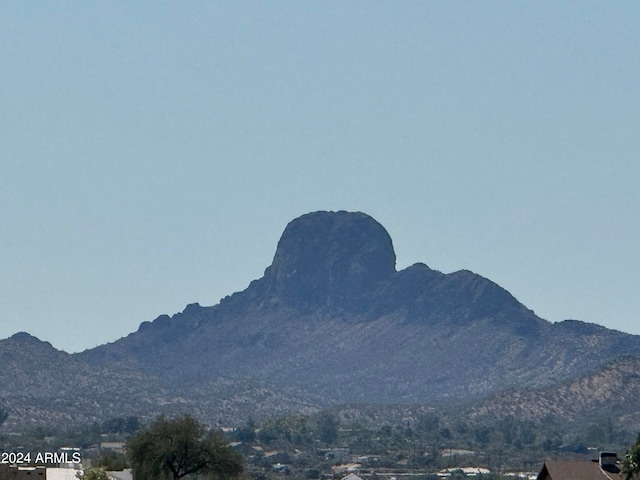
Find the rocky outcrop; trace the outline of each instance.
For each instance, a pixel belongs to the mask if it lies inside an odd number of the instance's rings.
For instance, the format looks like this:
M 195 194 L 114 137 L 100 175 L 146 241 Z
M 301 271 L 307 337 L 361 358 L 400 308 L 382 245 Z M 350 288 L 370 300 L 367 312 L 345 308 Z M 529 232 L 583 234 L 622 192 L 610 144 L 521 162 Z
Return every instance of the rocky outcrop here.
M 395 272 L 395 254 L 390 236 L 380 224 L 366 214 L 342 212 L 317 212 L 301 216 L 288 224 L 280 240 L 271 266 L 266 270 L 264 279 L 268 286 L 268 294 L 275 296 L 286 305 L 304 309 L 326 307 L 335 312 L 358 310 L 362 303 L 369 300 L 381 281 L 388 280 Z

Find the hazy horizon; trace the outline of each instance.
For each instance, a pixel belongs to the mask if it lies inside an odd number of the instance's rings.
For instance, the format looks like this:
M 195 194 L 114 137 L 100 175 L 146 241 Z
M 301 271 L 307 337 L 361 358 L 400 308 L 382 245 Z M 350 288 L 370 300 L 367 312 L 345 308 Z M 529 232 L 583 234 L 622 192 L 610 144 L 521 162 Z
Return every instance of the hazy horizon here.
M 640 5 L 634 3 L 556 2 L 514 3 L 258 2 L 115 3 L 7 4 L 0 9 L 0 57 L 5 73 L 0 80 L 0 117 L 3 144 L 0 248 L 2 252 L 0 339 L 23 330 L 66 351 L 75 352 L 113 341 L 136 330 L 141 322 L 182 311 L 187 304 L 215 305 L 224 296 L 243 289 L 269 266 L 285 224 L 298 216 L 314 210 L 362 210 L 384 225 L 393 240 L 400 270 L 418 261 L 446 273 L 466 268 L 496 282 L 544 319 L 554 322 L 572 318 L 639 335 L 640 258 L 638 254 L 640 190 L 639 138 L 640 112 Z

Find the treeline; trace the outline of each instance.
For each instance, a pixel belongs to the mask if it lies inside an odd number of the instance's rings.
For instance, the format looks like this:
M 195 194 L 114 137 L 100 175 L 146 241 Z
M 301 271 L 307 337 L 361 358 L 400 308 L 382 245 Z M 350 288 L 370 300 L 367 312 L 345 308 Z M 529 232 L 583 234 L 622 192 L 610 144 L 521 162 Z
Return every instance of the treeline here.
M 637 432 L 630 432 L 608 419 L 597 419 L 579 426 L 570 424 L 550 415 L 538 421 L 523 420 L 512 417 L 470 419 L 434 410 L 402 415 L 388 415 L 378 412 L 352 415 L 353 409 L 331 409 L 308 415 L 293 415 L 261 421 L 250 418 L 235 428 L 220 434 L 242 454 L 249 473 L 255 477 L 273 474 L 274 465 L 285 466 L 286 471 L 304 478 L 315 478 L 339 464 L 360 459 L 371 469 L 417 469 L 434 472 L 442 468 L 468 465 L 483 466 L 493 471 L 536 469 L 544 457 L 556 453 L 588 454 L 592 449 L 624 452 L 633 441 Z M 115 417 L 100 422 L 61 429 L 39 427 L 17 436 L 0 435 L 3 451 L 13 451 L 17 448 L 35 450 L 49 450 L 69 445 L 85 449 L 94 466 L 117 470 L 130 464 L 124 455 L 97 448 L 101 443 L 117 441 L 125 442 L 150 426 L 136 417 Z
M 477 419 L 451 418 L 437 412 L 425 413 L 393 422 L 376 419 L 347 420 L 340 410 L 329 410 L 313 415 L 296 415 L 260 422 L 249 419 L 246 423 L 229 434 L 231 440 L 249 445 L 259 445 L 262 449 L 247 456 L 248 463 L 263 470 L 276 463 L 289 463 L 292 469 L 319 471 L 326 471 L 337 464 L 360 458 L 371 468 L 438 470 L 442 468 L 470 465 L 483 466 L 493 471 L 516 470 L 536 470 L 546 456 L 563 453 L 575 455 L 591 455 L 598 450 L 611 450 L 623 453 L 633 441 L 635 434 L 616 426 L 608 419 L 598 419 L 580 426 L 570 425 L 550 415 L 539 421 L 522 420 L 509 416 L 498 419 L 481 418 Z M 267 456 L 263 452 L 277 452 L 278 456 Z M 349 452 L 348 457 L 338 452 Z
M 354 450 L 380 454 L 390 451 L 406 449 L 407 445 L 416 446 L 435 453 L 443 449 L 462 448 L 472 450 L 555 451 L 564 450 L 578 453 L 585 452 L 590 448 L 624 446 L 633 441 L 635 433 L 627 430 L 608 419 L 596 419 L 581 426 L 571 425 L 553 416 L 547 416 L 538 421 L 520 420 L 512 416 L 506 416 L 498 419 L 482 418 L 470 420 L 457 418 L 451 419 L 438 413 L 423 413 L 394 423 L 382 420 L 378 424 L 374 422 L 345 419 L 338 411 L 327 410 L 315 415 L 295 415 L 269 420 L 259 423 L 251 419 L 230 434 L 234 440 L 249 443 L 255 442 L 277 448 L 345 445 Z

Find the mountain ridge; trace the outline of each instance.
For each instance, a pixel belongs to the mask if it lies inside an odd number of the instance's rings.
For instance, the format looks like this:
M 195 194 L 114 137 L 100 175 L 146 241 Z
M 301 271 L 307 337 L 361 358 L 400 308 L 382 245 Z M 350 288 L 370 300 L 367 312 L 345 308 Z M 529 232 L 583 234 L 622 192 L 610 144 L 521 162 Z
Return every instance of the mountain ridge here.
M 195 302 L 176 315 L 161 315 L 119 340 L 68 357 L 88 378 L 92 369 L 100 371 L 109 391 L 126 390 L 127 381 L 138 382 L 134 393 L 121 401 L 120 408 L 132 412 L 130 403 L 143 399 L 150 415 L 178 408 L 192 408 L 203 416 L 229 422 L 256 404 L 273 411 L 306 411 L 338 404 L 427 404 L 476 400 L 516 389 L 546 388 L 575 379 L 620 358 L 639 355 L 640 337 L 573 320 L 554 324 L 540 318 L 499 285 L 466 269 L 444 274 L 420 262 L 397 272 L 392 240 L 382 225 L 365 213 L 339 212 L 312 212 L 291 221 L 284 230 L 271 265 L 244 290 L 225 297 L 216 305 L 204 308 Z M 5 387 L 0 387 L 0 398 L 12 397 Z

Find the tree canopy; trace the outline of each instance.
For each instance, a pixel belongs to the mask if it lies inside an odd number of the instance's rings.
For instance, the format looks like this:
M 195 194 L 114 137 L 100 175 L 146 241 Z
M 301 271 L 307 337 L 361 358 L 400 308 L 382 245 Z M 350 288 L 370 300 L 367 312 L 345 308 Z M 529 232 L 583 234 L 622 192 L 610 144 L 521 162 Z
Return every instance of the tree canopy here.
M 208 431 L 195 419 L 188 415 L 170 421 L 164 417 L 159 417 L 150 427 L 139 432 L 127 442 L 127 453 L 132 467 L 135 480 L 153 480 L 169 476 L 176 480 L 195 473 L 221 478 L 237 477 L 243 471 L 242 460 L 239 454 L 227 446 L 222 434 L 216 431 Z
M 623 462 L 623 466 L 622 470 L 625 475 L 626 480 L 630 480 L 636 478 L 640 478 L 640 434 L 638 434 L 635 444 L 631 446 L 630 450 L 626 454 Z
M 80 480 L 110 480 L 110 476 L 108 474 L 104 469 L 100 468 L 90 468 L 83 471 L 79 471 L 75 476 Z

